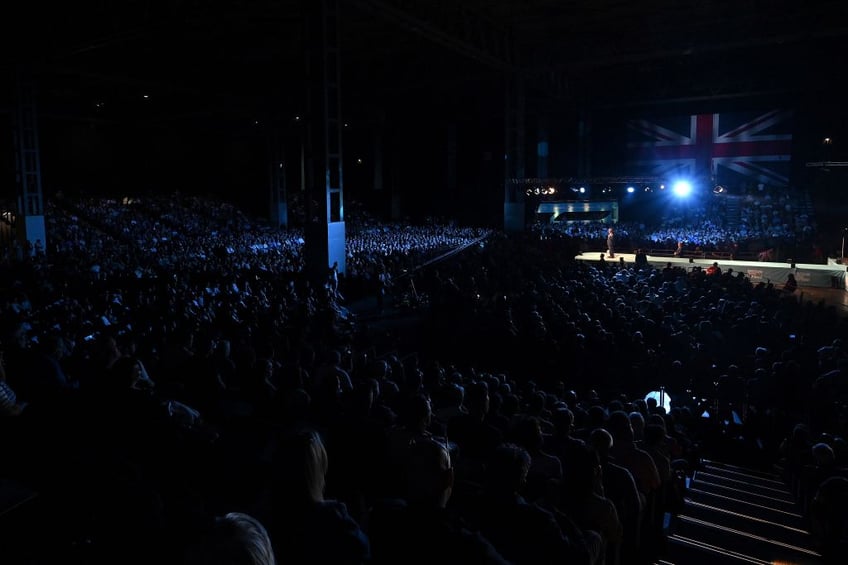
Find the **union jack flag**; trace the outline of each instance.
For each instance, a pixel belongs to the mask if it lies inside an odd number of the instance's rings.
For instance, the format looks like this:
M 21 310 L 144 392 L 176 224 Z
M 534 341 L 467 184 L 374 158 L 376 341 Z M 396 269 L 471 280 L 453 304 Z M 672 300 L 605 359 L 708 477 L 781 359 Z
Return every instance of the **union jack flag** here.
M 631 140 L 628 144 L 632 165 L 636 166 L 641 174 L 670 179 L 677 177 L 708 179 L 718 184 L 734 184 L 740 181 L 752 181 L 775 186 L 785 186 L 789 182 L 792 136 L 790 128 L 791 111 L 774 110 L 764 114 L 716 113 L 664 118 L 651 121 L 644 119 L 634 120 L 628 123 Z

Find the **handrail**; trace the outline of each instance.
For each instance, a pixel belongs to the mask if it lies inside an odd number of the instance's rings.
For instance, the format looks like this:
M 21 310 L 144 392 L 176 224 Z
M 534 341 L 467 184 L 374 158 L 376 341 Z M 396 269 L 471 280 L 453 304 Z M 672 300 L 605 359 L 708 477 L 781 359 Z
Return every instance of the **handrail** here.
M 397 276 L 396 279 L 399 279 L 405 276 L 411 275 L 415 272 L 434 263 L 445 260 L 488 238 L 488 234 L 474 239 L 467 243 L 451 249 L 444 253 L 428 260 L 420 264 Z

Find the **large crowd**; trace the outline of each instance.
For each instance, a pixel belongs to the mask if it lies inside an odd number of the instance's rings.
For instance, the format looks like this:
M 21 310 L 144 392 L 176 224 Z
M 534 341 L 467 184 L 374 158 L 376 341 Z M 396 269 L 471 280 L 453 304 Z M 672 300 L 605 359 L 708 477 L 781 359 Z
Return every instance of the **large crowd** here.
M 0 372 L 0 424 L 5 454 L 0 478 L 30 495 L 0 532 L 4 562 L 317 563 L 649 563 L 663 555 L 663 520 L 680 509 L 685 479 L 705 453 L 731 456 L 752 465 L 782 461 L 826 556 L 837 555 L 844 542 L 848 419 L 846 323 L 832 307 L 799 301 L 796 293 L 747 280 L 742 274 L 574 261 L 578 237 L 527 237 L 432 223 L 420 226 L 351 221 L 345 276 L 318 284 L 303 277 L 302 234 L 267 227 L 221 202 L 178 195 L 136 200 L 63 199 L 48 205 L 48 243 L 42 248 L 6 251 L 0 260 L 3 282 Z M 411 277 L 430 302 L 411 327 L 360 322 L 344 305 L 357 288 L 370 293 L 379 274 Z M 452 250 L 461 250 L 443 261 L 430 262 Z
M 667 199 L 659 202 L 651 209 L 653 218 L 623 221 L 616 224 L 617 235 L 624 246 L 633 249 L 674 250 L 680 242 L 689 253 L 713 252 L 746 253 L 754 256 L 767 249 L 784 249 L 787 256 L 816 261 L 824 260 L 816 229 L 817 225 L 805 193 L 796 189 L 758 185 L 738 194 L 717 193 L 698 200 L 681 200 Z M 601 248 L 609 224 L 604 222 L 571 223 L 554 221 L 536 224 L 536 229 L 543 233 L 557 232 L 583 240 L 589 245 L 595 243 L 595 248 Z M 729 214 L 729 201 L 735 199 L 737 213 Z

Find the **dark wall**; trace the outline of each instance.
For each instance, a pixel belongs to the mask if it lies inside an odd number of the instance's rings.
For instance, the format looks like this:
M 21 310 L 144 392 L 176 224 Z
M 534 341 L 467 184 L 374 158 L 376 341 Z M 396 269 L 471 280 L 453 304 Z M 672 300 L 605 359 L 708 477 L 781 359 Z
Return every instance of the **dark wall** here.
M 197 127 L 136 127 L 127 125 L 55 120 L 43 120 L 41 127 L 41 147 L 44 188 L 46 195 L 61 189 L 109 195 L 128 193 L 164 193 L 178 190 L 188 193 L 207 193 L 224 197 L 254 209 L 267 203 L 268 170 L 266 143 L 262 134 L 257 132 Z

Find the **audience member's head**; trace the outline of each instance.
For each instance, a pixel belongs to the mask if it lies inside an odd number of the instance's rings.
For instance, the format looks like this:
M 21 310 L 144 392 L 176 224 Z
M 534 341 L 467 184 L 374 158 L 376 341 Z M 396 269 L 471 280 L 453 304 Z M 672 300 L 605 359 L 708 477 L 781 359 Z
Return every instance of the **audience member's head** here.
M 634 436 L 634 438 L 638 441 L 643 439 L 645 424 L 645 420 L 641 412 L 634 412 L 629 413 L 629 417 Z
M 514 444 L 503 444 L 496 449 L 491 458 L 486 473 L 486 485 L 488 490 L 492 495 L 501 496 L 510 496 L 519 494 L 524 489 L 531 462 L 530 456 L 526 450 Z
M 431 403 L 428 397 L 422 394 L 418 394 L 407 400 L 404 410 L 402 414 L 405 425 L 408 429 L 423 432 L 430 426 L 432 417 Z
M 595 428 L 589 435 L 588 445 L 595 450 L 598 455 L 601 462 L 606 463 L 608 459 L 610 450 L 614 443 L 612 435 L 606 430 L 602 428 Z
M 557 434 L 562 437 L 566 437 L 570 436 L 574 423 L 574 415 L 572 411 L 565 407 L 561 407 L 553 412 L 553 422 Z
M 274 468 L 275 474 L 271 479 L 277 503 L 290 504 L 316 503 L 323 501 L 326 475 L 328 467 L 328 457 L 320 436 L 315 430 L 302 430 L 287 435 L 282 439 L 274 457 Z
M 469 412 L 476 415 L 483 416 L 489 412 L 489 396 L 488 387 L 485 382 L 479 381 L 473 384 L 468 388 L 466 396 L 466 402 Z
M 600 461 L 598 455 L 593 449 L 584 446 L 577 447 L 569 452 L 569 457 L 564 461 L 563 472 L 563 489 L 567 496 L 585 498 L 594 492 L 595 481 L 600 473 Z
M 253 517 L 243 513 L 233 512 L 217 518 L 209 529 L 187 552 L 186 565 L 275 565 L 275 558 L 270 538 L 264 526 Z
M 409 448 L 407 456 L 407 491 L 406 496 L 410 503 L 428 505 L 444 508 L 450 498 L 453 486 L 454 475 L 449 452 L 444 446 L 432 439 L 415 439 Z
M 835 461 L 835 454 L 831 446 L 826 443 L 818 443 L 812 446 L 812 454 L 815 464 L 819 466 L 825 466 L 832 465 Z
M 544 438 L 539 420 L 531 416 L 526 416 L 521 418 L 515 423 L 512 434 L 516 443 L 532 454 L 538 452 L 542 447 L 544 442 Z

